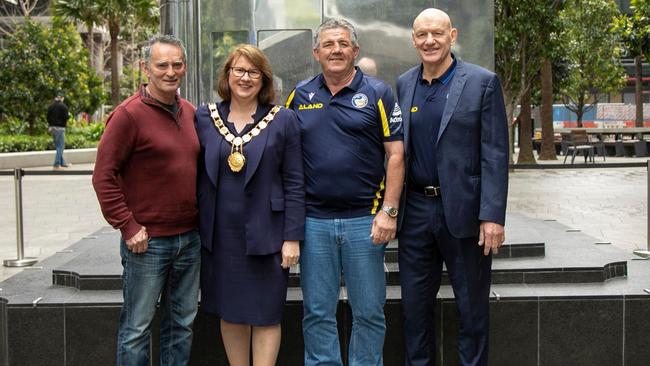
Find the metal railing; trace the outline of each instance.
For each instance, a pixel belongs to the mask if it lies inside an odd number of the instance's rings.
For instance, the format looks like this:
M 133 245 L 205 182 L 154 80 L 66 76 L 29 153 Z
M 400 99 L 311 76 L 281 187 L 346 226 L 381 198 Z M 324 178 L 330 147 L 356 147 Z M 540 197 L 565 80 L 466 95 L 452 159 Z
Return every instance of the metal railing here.
M 0 171 L 0 176 L 6 176 L 13 175 L 15 187 L 16 231 L 17 259 L 7 259 L 3 261 L 4 266 L 9 267 L 21 267 L 30 266 L 37 262 L 38 259 L 24 256 L 24 233 L 22 191 L 22 178 L 26 175 L 42 176 L 53 175 L 92 175 L 92 170 L 43 171 L 26 171 L 21 168 L 16 168 L 12 171 Z M 647 187 L 647 203 L 646 249 L 638 249 L 633 251 L 634 254 L 645 259 L 650 259 L 650 160 L 648 160 L 646 165 L 647 169 L 646 181 Z
M 647 162 L 647 174 L 646 178 L 647 182 L 647 198 L 646 202 L 647 206 L 647 222 L 646 231 L 647 245 L 646 250 L 637 249 L 632 252 L 641 257 L 646 259 L 650 259 L 650 159 Z
M 5 175 L 14 175 L 15 193 L 16 227 L 17 258 L 13 259 L 7 259 L 3 261 L 4 266 L 9 267 L 21 267 L 30 266 L 37 262 L 38 258 L 25 257 L 24 250 L 24 233 L 22 191 L 22 179 L 24 175 L 92 175 L 92 170 L 50 171 L 26 171 L 21 168 L 16 168 L 12 171 L 0 171 L 0 176 Z

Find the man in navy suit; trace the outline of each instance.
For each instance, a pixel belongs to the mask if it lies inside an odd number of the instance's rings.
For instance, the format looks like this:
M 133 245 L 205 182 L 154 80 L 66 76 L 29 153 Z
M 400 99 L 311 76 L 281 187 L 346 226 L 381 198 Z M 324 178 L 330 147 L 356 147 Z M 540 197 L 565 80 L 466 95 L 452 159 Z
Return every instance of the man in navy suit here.
M 503 244 L 507 191 L 508 159 L 508 144 L 506 116 L 500 83 L 495 74 L 478 66 L 462 62 L 450 51 L 458 35 L 448 15 L 440 10 L 432 8 L 421 12 L 413 22 L 412 42 L 422 62 L 400 76 L 397 82 L 398 99 L 403 115 L 406 168 L 399 235 L 399 258 L 406 348 L 405 365 L 435 365 L 436 345 L 434 326 L 434 304 L 440 285 L 443 261 L 446 266 L 454 292 L 460 317 L 460 327 L 458 344 L 460 365 L 487 365 L 491 255 Z

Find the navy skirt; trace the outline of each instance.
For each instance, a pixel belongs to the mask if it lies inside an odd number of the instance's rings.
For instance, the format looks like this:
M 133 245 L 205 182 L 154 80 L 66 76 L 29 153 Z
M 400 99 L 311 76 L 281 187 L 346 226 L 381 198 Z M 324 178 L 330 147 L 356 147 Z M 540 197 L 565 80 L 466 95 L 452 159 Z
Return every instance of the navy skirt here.
M 215 314 L 230 323 L 266 326 L 280 324 L 286 297 L 289 270 L 281 267 L 281 253 L 259 256 L 246 255 L 245 224 L 245 203 L 244 186 L 245 168 L 238 173 L 233 173 L 228 167 L 226 158 L 230 152 L 230 144 L 222 143 L 218 186 L 216 214 L 212 252 L 202 249 L 201 295 L 201 308 L 209 313 Z M 250 143 L 257 142 L 254 138 Z

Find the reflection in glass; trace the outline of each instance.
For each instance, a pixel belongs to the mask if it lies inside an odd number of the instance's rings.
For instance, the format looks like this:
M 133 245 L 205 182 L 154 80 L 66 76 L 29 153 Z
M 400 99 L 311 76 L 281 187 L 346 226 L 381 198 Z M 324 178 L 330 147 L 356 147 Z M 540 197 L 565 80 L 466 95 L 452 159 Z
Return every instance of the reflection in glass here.
M 357 29 L 361 47 L 359 59 L 366 57 L 374 60 L 378 77 L 393 85 L 396 77 L 419 62 L 411 41 L 411 28 L 414 17 L 422 10 L 429 7 L 437 7 L 449 13 L 455 26 L 459 31 L 457 43 L 453 51 L 464 60 L 492 69 L 494 64 L 493 39 L 494 26 L 493 1 L 483 0 L 453 1 L 449 0 L 235 0 L 199 0 L 198 5 L 199 23 L 187 27 L 195 30 L 199 38 L 199 49 L 188 48 L 189 53 L 199 54 L 199 66 L 190 72 L 198 72 L 198 103 L 214 100 L 213 84 L 220 63 L 219 58 L 229 41 L 223 37 L 231 37 L 231 44 L 244 43 L 258 44 L 269 56 L 273 67 L 281 97 L 285 97 L 299 81 L 310 77 L 321 70 L 311 59 L 312 36 L 323 18 L 342 17 L 352 22 Z
M 355 0 L 323 0 L 324 8 L 324 19 L 342 17 L 353 23 L 357 31 L 360 45 L 359 59 L 368 58 L 374 61 L 378 79 L 383 79 L 394 87 L 395 80 L 402 73 L 420 62 L 411 42 L 412 22 L 419 12 L 430 7 L 436 7 L 448 12 L 459 34 L 457 42 L 453 50 L 461 59 L 492 69 L 494 64 L 493 47 L 493 2 L 484 0 L 454 1 L 407 0 L 403 1 L 387 0 L 367 0 L 362 2 Z
M 217 79 L 219 73 L 228 56 L 236 46 L 243 43 L 247 43 L 248 37 L 248 31 L 226 31 L 224 32 L 213 32 L 212 35 L 213 42 L 212 51 L 212 76 L 211 81 L 213 86 L 211 87 L 212 93 L 212 100 L 216 101 L 220 99 L 216 91 Z
M 310 78 L 314 74 L 311 50 L 312 40 L 312 34 L 311 30 L 282 30 L 280 31 L 260 31 L 258 34 L 259 46 L 266 54 L 270 60 L 274 75 L 274 85 L 277 96 L 276 103 L 283 104 L 291 91 L 298 82 Z

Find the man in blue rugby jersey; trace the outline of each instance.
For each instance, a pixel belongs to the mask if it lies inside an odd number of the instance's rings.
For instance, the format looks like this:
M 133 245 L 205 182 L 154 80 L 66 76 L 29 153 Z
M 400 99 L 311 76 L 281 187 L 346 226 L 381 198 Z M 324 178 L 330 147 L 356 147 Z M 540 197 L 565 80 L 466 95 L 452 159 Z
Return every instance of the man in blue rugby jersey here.
M 350 365 L 381 365 L 385 330 L 384 307 L 386 291 L 383 260 L 385 244 L 396 236 L 398 208 L 404 174 L 401 111 L 389 86 L 382 81 L 364 74 L 354 63 L 359 51 L 356 31 L 350 23 L 341 19 L 329 19 L 322 24 L 316 32 L 313 54 L 322 67 L 322 73 L 299 84 L 288 98 L 287 107 L 296 111 L 302 131 L 307 211 L 305 239 L 301 247 L 301 283 L 304 299 L 303 333 L 305 346 L 305 365 L 342 365 L 336 320 L 336 312 L 340 289 L 340 280 L 343 275 L 353 315 L 353 323 L 348 356 Z

